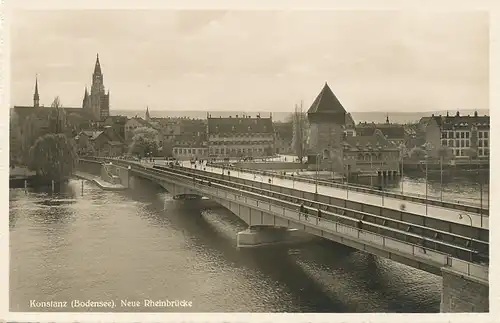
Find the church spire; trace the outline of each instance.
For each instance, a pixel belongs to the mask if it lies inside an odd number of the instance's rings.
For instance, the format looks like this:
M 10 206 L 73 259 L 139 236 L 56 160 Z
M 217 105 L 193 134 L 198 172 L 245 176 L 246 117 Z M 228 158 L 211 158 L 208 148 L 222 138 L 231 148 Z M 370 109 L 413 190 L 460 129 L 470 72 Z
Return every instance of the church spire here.
M 101 68 L 99 60 L 99 55 L 97 52 L 97 56 L 94 70 L 94 74 L 98 75 L 102 74 Z
M 147 105 L 145 116 L 145 120 L 148 121 L 150 121 L 150 118 L 149 109 Z
M 39 94 L 38 89 L 37 74 L 36 76 L 35 85 L 35 89 L 33 97 L 33 106 L 35 107 L 39 107 Z
M 391 123 L 389 121 L 389 117 L 387 112 L 386 117 L 386 124 L 387 124 Z

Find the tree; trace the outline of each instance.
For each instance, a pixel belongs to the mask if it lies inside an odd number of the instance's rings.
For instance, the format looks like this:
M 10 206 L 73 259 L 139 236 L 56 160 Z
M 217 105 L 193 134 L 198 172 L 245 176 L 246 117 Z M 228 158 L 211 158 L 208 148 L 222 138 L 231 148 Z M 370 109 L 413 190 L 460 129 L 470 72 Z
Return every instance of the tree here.
M 23 164 L 27 165 L 29 162 L 29 152 L 35 141 L 40 135 L 41 131 L 38 119 L 35 115 L 32 114 L 27 117 L 22 126 L 21 150 L 21 157 Z
M 293 115 L 292 113 L 293 134 L 292 141 L 292 146 L 294 151 L 298 157 L 298 158 L 301 163 L 306 153 L 307 133 L 307 128 L 308 126 L 306 114 L 302 110 L 302 101 L 299 109 L 296 105 Z
M 64 133 L 66 129 L 66 113 L 64 109 L 62 109 L 62 105 L 58 96 L 56 96 L 51 104 L 51 110 L 49 118 L 49 133 Z
M 425 159 L 426 154 L 425 150 L 419 147 L 415 147 L 410 150 L 409 155 L 412 160 L 419 161 Z
M 38 176 L 46 179 L 53 180 L 58 182 L 69 178 L 73 172 L 76 166 L 78 156 L 75 147 L 65 135 L 61 134 L 46 134 L 36 140 L 34 145 L 29 149 L 29 160 L 28 167 L 32 170 L 36 171 Z
M 130 152 L 138 154 L 142 156 L 151 155 L 156 155 L 158 151 L 159 147 L 159 140 L 158 131 L 152 128 L 148 127 L 140 127 L 135 129 L 133 133 L 132 144 L 130 148 Z
M 22 138 L 20 129 L 19 116 L 15 111 L 11 111 L 9 123 L 9 150 L 10 162 L 13 166 L 20 160 L 22 152 Z

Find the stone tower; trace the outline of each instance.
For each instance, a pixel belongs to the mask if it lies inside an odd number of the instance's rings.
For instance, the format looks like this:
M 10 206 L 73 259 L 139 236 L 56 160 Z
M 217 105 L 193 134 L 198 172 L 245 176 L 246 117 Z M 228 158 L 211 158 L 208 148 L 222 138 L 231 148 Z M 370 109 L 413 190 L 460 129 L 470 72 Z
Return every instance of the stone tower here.
M 87 105 L 87 108 L 93 117 L 97 120 L 103 120 L 109 116 L 109 89 L 106 94 L 103 80 L 103 76 L 101 68 L 98 53 L 97 56 L 93 74 L 90 95 L 86 92 L 84 99 Z
M 309 130 L 309 147 L 308 159 L 313 169 L 316 165 L 323 169 L 331 169 L 335 171 L 342 171 L 342 154 L 343 149 L 342 145 L 344 129 L 346 121 L 346 111 L 326 82 L 323 88 L 312 104 L 307 113 L 308 120 L 310 125 Z
M 33 107 L 38 108 L 39 106 L 39 98 L 38 85 L 37 78 L 36 76 L 35 87 L 33 98 Z

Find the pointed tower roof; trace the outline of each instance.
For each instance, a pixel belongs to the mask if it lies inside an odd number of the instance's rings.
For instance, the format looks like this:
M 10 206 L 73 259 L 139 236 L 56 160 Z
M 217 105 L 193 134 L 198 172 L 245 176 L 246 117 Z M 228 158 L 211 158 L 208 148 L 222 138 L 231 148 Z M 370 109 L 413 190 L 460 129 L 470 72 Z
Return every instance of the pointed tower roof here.
M 97 56 L 94 70 L 94 74 L 102 74 L 101 68 L 99 60 L 99 56 L 97 52 Z
M 36 74 L 35 86 L 34 97 L 37 98 L 39 97 L 38 87 L 37 76 Z
M 147 105 L 145 116 L 145 119 L 148 120 L 150 119 L 149 109 Z
M 307 113 L 309 114 L 316 113 L 329 113 L 327 114 L 334 113 L 334 114 L 341 113 L 346 113 L 346 111 L 326 82 L 323 88 L 314 101 Z
M 84 98 L 87 98 L 89 94 L 88 91 L 87 86 L 85 86 Z

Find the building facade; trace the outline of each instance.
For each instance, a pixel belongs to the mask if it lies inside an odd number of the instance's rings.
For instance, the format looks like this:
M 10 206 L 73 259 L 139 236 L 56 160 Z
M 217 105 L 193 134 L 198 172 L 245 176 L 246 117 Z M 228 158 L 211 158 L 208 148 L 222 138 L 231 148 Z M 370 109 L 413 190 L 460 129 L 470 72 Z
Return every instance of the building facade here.
M 458 111 L 454 116 L 446 115 L 448 116 L 432 116 L 425 128 L 425 141 L 433 148 L 432 153 L 436 154 L 439 147 L 443 146 L 450 147 L 456 159 L 469 158 L 468 150 L 472 149 L 476 151 L 479 158 L 487 158 L 490 154 L 490 116 L 479 116 L 476 111 L 473 116 L 461 116 Z
M 172 151 L 172 156 L 177 159 L 182 160 L 204 159 L 208 158 L 208 145 L 206 133 L 202 133 L 198 135 L 187 134 L 179 136 L 175 139 L 173 144 Z
M 400 152 L 397 145 L 388 140 L 380 129 L 377 129 L 370 135 L 345 136 L 343 143 L 343 164 L 346 165 L 346 169 L 351 173 L 372 172 L 398 172 L 399 168 L 399 156 Z
M 244 116 L 240 116 L 224 118 L 214 118 L 209 115 L 207 117 L 207 128 L 209 156 L 214 157 L 248 157 L 246 156 L 258 157 L 271 156 L 275 150 L 275 136 L 272 119 L 272 115 L 268 118 L 263 118 L 259 115 L 256 117 Z

